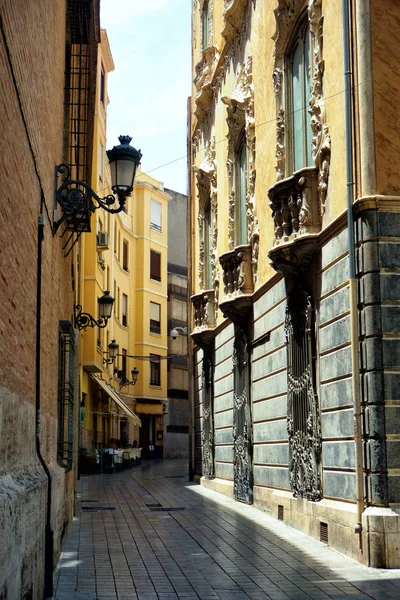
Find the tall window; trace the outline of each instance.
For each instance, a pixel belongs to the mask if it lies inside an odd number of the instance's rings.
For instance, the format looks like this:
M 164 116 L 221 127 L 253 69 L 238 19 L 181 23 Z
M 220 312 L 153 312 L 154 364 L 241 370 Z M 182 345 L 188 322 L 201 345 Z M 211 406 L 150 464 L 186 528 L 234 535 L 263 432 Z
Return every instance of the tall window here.
M 160 360 L 160 356 L 155 354 L 150 354 L 150 385 L 160 386 L 161 384 L 161 379 Z
M 157 281 L 161 282 L 161 254 L 155 251 L 151 250 L 150 253 L 150 278 Z
M 128 247 L 129 249 L 128 242 L 125 240 L 123 240 L 123 269 L 126 271 L 128 271 Z
M 161 203 L 157 201 L 152 199 L 151 202 L 151 220 L 150 225 L 151 229 L 155 230 L 156 231 L 161 232 L 162 228 L 161 226 L 162 222 L 161 220 L 162 218 L 162 207 Z
M 100 88 L 100 101 L 105 107 L 105 72 L 103 66 L 101 66 Z
M 204 279 L 205 289 L 212 289 L 212 267 L 211 260 L 212 238 L 212 213 L 210 200 L 208 200 L 204 210 L 204 256 L 205 264 Z
M 202 49 L 208 48 L 209 44 L 209 11 L 208 0 L 205 0 L 203 7 L 202 14 Z
M 73 411 L 74 389 L 74 335 L 71 321 L 60 321 L 59 338 L 59 362 L 58 385 L 58 437 L 57 458 L 60 464 L 68 471 L 72 468 L 73 452 Z
M 154 303 L 155 302 L 150 302 L 150 332 L 160 334 L 161 332 L 161 327 L 160 318 L 161 308 L 160 304 Z
M 123 326 L 127 326 L 127 318 L 128 302 L 128 298 L 126 294 L 122 294 L 122 324 Z
M 124 377 L 126 377 L 127 371 L 127 351 L 126 349 L 122 349 L 121 364 L 121 370 L 123 374 Z
M 242 135 L 236 151 L 235 180 L 235 189 L 236 211 L 235 217 L 236 225 L 236 245 L 247 244 L 247 222 L 246 207 L 247 185 L 247 156 L 246 139 L 245 135 Z
M 310 87 L 310 68 L 312 63 L 311 56 L 311 36 L 308 21 L 305 21 L 299 28 L 294 45 L 289 56 L 289 66 L 291 75 L 290 80 L 290 97 L 291 105 L 288 110 L 292 116 L 291 123 L 292 166 L 294 171 L 307 166 L 313 166 L 311 147 L 312 134 L 310 125 L 311 121 L 311 116 L 308 111 L 311 94 Z
M 103 174 L 104 154 L 104 147 L 102 143 L 100 141 L 99 148 L 99 179 L 102 180 L 103 180 Z
M 114 253 L 117 254 L 118 244 L 117 226 L 117 224 L 115 221 L 114 228 Z

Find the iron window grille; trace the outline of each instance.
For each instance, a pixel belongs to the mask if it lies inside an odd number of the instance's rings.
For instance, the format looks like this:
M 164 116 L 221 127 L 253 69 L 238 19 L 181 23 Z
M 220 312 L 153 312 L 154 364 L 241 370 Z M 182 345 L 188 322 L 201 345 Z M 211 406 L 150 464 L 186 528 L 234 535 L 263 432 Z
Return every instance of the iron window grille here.
M 58 387 L 58 434 L 57 457 L 58 462 L 68 471 L 72 469 L 73 453 L 73 420 L 74 398 L 74 336 L 72 322 L 64 320 L 60 321 L 59 338 L 59 364 Z

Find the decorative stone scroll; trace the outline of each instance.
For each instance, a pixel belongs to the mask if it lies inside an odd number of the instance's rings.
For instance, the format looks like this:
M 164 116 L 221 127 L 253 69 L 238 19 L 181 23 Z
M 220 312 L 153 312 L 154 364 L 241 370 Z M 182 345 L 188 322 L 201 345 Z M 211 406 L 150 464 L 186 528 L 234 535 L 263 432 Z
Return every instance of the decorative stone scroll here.
M 312 332 L 312 322 L 311 299 L 307 292 L 296 286 L 289 294 L 286 308 L 285 327 L 288 369 L 287 373 L 288 385 L 287 427 L 290 453 L 289 472 L 290 485 L 294 496 L 316 501 L 322 498 L 321 480 L 319 471 L 321 460 L 322 438 L 318 402 L 314 387 L 314 370 L 311 338 Z
M 331 142 L 326 119 L 325 105 L 323 95 L 323 75 L 324 71 L 323 50 L 323 29 L 322 0 L 308 0 L 308 18 L 313 41 L 313 57 L 311 71 L 311 94 L 309 111 L 311 115 L 312 143 L 312 155 L 318 171 L 318 196 L 322 215 L 324 215 L 330 166 Z M 285 121 L 285 105 L 283 79 L 283 74 L 285 70 L 285 56 L 298 19 L 307 4 L 304 0 L 278 0 L 278 6 L 275 10 L 276 30 L 273 37 L 274 43 L 274 62 L 273 80 L 276 102 L 276 174 L 277 182 L 289 174 L 287 170 L 285 150 L 285 133 L 287 129 Z
M 236 148 L 241 135 L 245 135 L 248 156 L 246 208 L 248 240 L 253 252 L 251 263 L 254 283 L 256 282 L 258 262 L 259 228 L 256 213 L 255 183 L 256 179 L 255 161 L 256 157 L 256 144 L 254 110 L 254 89 L 252 81 L 252 57 L 249 56 L 246 63 L 240 68 L 236 86 L 231 96 L 220 98 L 227 107 L 228 141 L 228 156 L 226 164 L 229 184 L 228 225 L 228 241 L 230 250 L 235 247 L 235 206 L 236 202 L 235 191 L 235 174 Z
M 217 190 L 217 177 L 215 143 L 214 136 L 211 141 L 207 145 L 204 158 L 199 167 L 193 167 L 197 177 L 198 199 L 198 222 L 199 244 L 199 268 L 198 273 L 200 289 L 203 293 L 205 285 L 205 260 L 211 260 L 212 283 L 212 293 L 209 297 L 210 299 L 212 295 L 213 307 L 208 308 L 208 312 L 213 312 L 212 319 L 213 323 L 217 322 L 219 291 L 219 266 L 217 250 L 218 232 L 218 213 Z M 204 254 L 205 242 L 204 219 L 205 209 L 208 202 L 210 202 L 212 217 L 212 225 L 211 256 L 206 258 Z
M 221 33 L 228 43 L 240 32 L 244 14 L 249 1 L 250 0 L 224 0 L 223 17 L 224 23 Z

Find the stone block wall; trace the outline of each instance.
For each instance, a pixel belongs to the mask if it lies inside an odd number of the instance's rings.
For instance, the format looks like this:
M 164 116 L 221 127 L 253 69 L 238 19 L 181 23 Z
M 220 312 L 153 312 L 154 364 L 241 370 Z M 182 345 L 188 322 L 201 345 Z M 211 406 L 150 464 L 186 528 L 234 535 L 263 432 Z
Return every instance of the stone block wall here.
M 321 416 L 322 444 L 322 470 L 323 498 L 350 500 L 356 500 L 355 455 L 353 416 L 350 311 L 349 289 L 348 285 L 349 271 L 347 228 L 326 243 L 322 248 L 320 270 L 318 274 L 317 287 L 319 291 L 319 297 L 317 317 L 318 335 L 317 345 L 318 351 L 319 390 L 317 390 Z
M 269 332 L 269 339 L 254 347 L 252 354 L 251 381 L 252 387 L 253 432 L 253 460 L 254 486 L 271 487 L 290 490 L 288 473 L 289 453 L 287 430 L 287 364 L 284 325 L 286 300 L 286 292 L 283 278 L 275 287 L 270 290 L 254 303 L 253 314 L 253 338 L 255 340 Z
M 400 275 L 399 271 L 400 257 L 400 214 L 392 211 L 378 210 L 366 210 L 358 217 L 358 267 L 361 275 L 360 284 L 362 349 L 361 366 L 363 399 L 367 403 L 365 420 L 366 436 L 366 456 L 368 473 L 368 496 L 372 502 L 377 504 L 394 503 L 398 506 L 400 495 L 400 374 L 398 370 L 400 363 Z
M 218 334 L 215 341 L 214 376 L 214 417 L 215 439 L 215 477 L 230 481 L 233 481 L 233 438 L 232 434 L 233 420 L 233 380 L 232 361 L 234 334 L 234 326 L 231 324 Z

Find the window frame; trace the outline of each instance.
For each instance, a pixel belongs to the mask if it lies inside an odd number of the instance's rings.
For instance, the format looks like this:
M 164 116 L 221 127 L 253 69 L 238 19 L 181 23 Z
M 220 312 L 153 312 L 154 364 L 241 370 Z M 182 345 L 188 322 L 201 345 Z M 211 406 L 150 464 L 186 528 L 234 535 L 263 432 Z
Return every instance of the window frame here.
M 288 156 L 287 165 L 288 170 L 287 175 L 302 169 L 315 166 L 311 151 L 312 131 L 310 126 L 311 116 L 309 113 L 309 103 L 311 96 L 310 90 L 311 84 L 311 74 L 313 71 L 313 65 L 312 61 L 314 44 L 307 13 L 305 13 L 299 18 L 298 23 L 291 38 L 285 57 L 285 72 L 287 73 L 286 92 L 287 96 L 286 105 L 286 111 L 289 116 L 287 131 L 288 135 L 287 140 Z M 300 164 L 296 164 L 295 119 L 294 94 L 294 78 L 293 61 L 296 49 L 301 47 L 301 55 L 300 68 L 302 72 L 300 84 L 302 100 L 301 103 L 301 135 L 302 157 Z M 309 63 L 307 68 L 307 62 L 305 54 L 307 34 L 309 42 Z M 307 90 L 309 94 L 307 99 Z
M 205 0 L 203 6 L 201 14 L 201 46 L 203 50 L 209 47 L 210 41 L 210 32 L 209 21 L 210 17 L 209 10 L 209 1 Z
M 154 281 L 160 282 L 162 281 L 161 272 L 161 253 L 155 250 L 151 249 L 150 250 L 150 279 Z M 156 255 L 159 257 L 158 261 L 159 259 L 158 269 L 159 275 L 155 274 L 152 270 L 153 265 L 153 261 L 152 257 L 155 257 Z
M 124 271 L 129 272 L 129 242 L 125 239 L 123 238 L 122 244 L 123 248 L 122 253 L 122 267 Z
M 127 294 L 123 293 L 122 294 L 122 301 L 121 320 L 121 324 L 125 327 L 129 326 L 128 325 L 128 318 L 127 320 L 128 312 L 128 298 Z
M 247 206 L 246 208 L 247 192 L 248 154 L 247 139 L 245 130 L 243 130 L 238 137 L 238 138 L 235 150 L 235 171 L 234 175 L 235 195 L 235 245 L 238 246 L 248 244 L 247 228 L 248 230 Z M 244 151 L 245 155 L 244 174 L 242 168 L 242 160 L 241 158 Z
M 150 333 L 155 334 L 161 334 L 161 305 L 158 303 L 151 301 L 150 302 L 150 320 L 149 318 L 150 324 L 149 322 L 150 328 Z M 154 319 L 152 319 L 152 305 L 158 307 L 158 320 Z
M 151 199 L 150 212 L 151 210 L 150 219 L 150 228 L 155 231 L 159 233 L 163 232 L 162 231 L 162 203 L 154 199 Z M 155 211 L 153 211 L 153 207 L 155 207 L 155 204 L 159 205 L 159 222 L 158 224 L 154 218 L 155 214 Z
M 212 289 L 213 283 L 211 253 L 212 249 L 213 229 L 213 213 L 210 195 L 204 205 L 204 209 L 203 213 L 204 217 L 204 229 L 203 233 L 204 245 L 204 285 L 205 289 Z
M 150 354 L 150 366 L 149 381 L 149 385 L 159 387 L 161 386 L 161 361 L 160 363 L 161 356 L 156 354 Z

